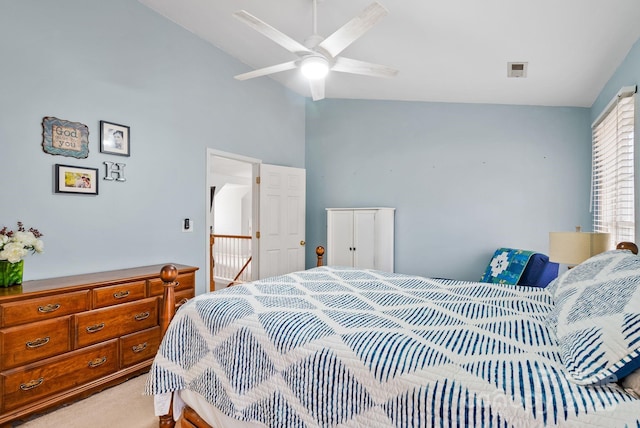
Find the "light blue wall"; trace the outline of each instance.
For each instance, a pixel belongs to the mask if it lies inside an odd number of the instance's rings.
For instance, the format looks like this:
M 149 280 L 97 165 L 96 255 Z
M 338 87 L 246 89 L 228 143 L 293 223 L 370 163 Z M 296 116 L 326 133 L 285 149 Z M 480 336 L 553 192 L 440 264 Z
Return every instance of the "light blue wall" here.
M 591 109 L 591 121 L 593 122 L 601 113 L 607 105 L 616 95 L 622 87 L 627 86 L 637 85 L 640 80 L 640 38 L 632 47 L 626 57 L 618 67 L 613 75 L 604 87 L 598 96 Z
M 388 206 L 397 208 L 395 250 L 396 272 L 474 280 L 478 280 L 493 253 L 500 246 L 528 249 L 548 253 L 548 231 L 572 230 L 575 225 L 591 226 L 589 210 L 590 152 L 589 109 L 465 104 L 342 100 L 307 102 L 307 241 L 313 247 L 326 244 L 326 207 Z M 307 264 L 313 264 L 314 254 L 308 254 Z
M 134 0 L 0 0 L 0 225 L 13 226 L 18 219 L 44 232 L 45 254 L 26 257 L 24 274 L 26 280 L 174 261 L 199 266 L 197 292 L 205 290 L 206 247 L 209 237 L 205 228 L 206 147 L 260 159 L 264 162 L 304 168 L 305 100 L 267 78 L 238 83 L 232 76 L 248 68 Z M 98 196 L 59 195 L 53 192 L 53 165 L 64 164 L 97 168 L 104 177 L 103 161 L 125 162 L 126 183 L 100 181 Z M 43 153 L 41 122 L 47 115 L 88 125 L 90 154 L 85 160 Z M 99 153 L 99 123 L 100 119 L 131 126 L 131 157 L 127 158 Z M 181 218 L 192 217 L 197 232 L 188 234 L 180 232 Z
M 571 230 L 576 224 L 589 225 L 590 122 L 621 86 L 635 84 L 640 73 L 640 49 L 637 43 L 591 109 L 342 100 L 306 101 L 267 78 L 237 83 L 231 76 L 247 70 L 245 66 L 133 0 L 0 1 L 0 225 L 13 225 L 18 219 L 45 232 L 46 253 L 26 258 L 25 280 L 172 261 L 199 266 L 198 292 L 205 290 L 204 270 L 207 235 L 205 229 L 205 152 L 207 147 L 260 159 L 268 163 L 308 168 L 307 265 L 314 266 L 314 246 L 326 243 L 326 206 L 396 206 L 396 269 L 403 272 L 477 280 L 496 246 L 515 246 L 546 252 L 548 230 Z M 127 183 L 100 182 L 99 197 L 53 194 L 53 165 L 57 163 L 99 168 L 102 177 L 103 161 L 125 161 Z M 90 131 L 90 155 L 86 160 L 43 153 L 41 121 L 46 115 L 87 124 Z M 125 158 L 98 153 L 99 120 L 106 120 L 131 126 L 131 157 Z M 178 229 L 184 216 L 195 220 L 196 234 L 183 234 Z

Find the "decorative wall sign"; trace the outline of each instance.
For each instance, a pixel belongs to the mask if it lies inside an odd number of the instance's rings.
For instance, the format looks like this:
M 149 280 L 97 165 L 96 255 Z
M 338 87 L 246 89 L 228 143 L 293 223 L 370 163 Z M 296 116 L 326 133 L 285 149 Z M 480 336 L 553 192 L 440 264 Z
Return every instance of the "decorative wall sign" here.
M 98 169 L 56 164 L 55 167 L 55 193 L 66 193 L 98 195 Z
M 45 117 L 42 122 L 43 130 L 43 140 L 42 144 L 44 152 L 54 155 L 60 155 L 78 158 L 87 158 L 89 153 L 88 144 L 89 131 L 86 125 L 76 122 L 72 122 L 52 117 Z
M 130 156 L 130 127 L 104 121 L 100 121 L 100 152 L 105 153 L 126 156 Z
M 106 168 L 104 180 L 113 181 L 119 181 L 123 182 L 127 180 L 124 176 L 124 167 L 127 165 L 123 163 L 116 163 L 112 162 L 104 161 L 105 168 Z

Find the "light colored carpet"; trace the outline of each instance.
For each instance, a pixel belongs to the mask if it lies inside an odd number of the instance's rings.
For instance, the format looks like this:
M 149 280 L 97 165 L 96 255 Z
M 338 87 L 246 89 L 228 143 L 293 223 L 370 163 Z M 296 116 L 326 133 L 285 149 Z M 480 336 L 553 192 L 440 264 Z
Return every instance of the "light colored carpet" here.
M 55 410 L 20 425 L 19 428 L 51 428 L 55 427 L 76 428 L 112 428 L 116 427 L 129 428 L 158 428 L 158 418 L 154 415 L 153 400 L 151 396 L 143 395 L 144 385 L 148 374 L 144 374 L 64 407 Z

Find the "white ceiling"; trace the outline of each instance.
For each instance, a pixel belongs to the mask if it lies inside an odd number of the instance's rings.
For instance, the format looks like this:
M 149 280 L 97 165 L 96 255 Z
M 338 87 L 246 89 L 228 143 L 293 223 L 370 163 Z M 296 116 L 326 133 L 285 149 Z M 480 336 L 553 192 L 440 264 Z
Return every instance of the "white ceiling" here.
M 397 77 L 387 79 L 333 72 L 326 79 L 326 98 L 338 98 L 590 107 L 601 90 L 640 35 L 640 0 L 377 0 L 390 11 L 384 19 L 344 51 L 344 55 L 355 59 L 389 66 L 400 70 Z M 297 59 L 294 55 L 231 15 L 242 8 L 301 43 L 312 33 L 312 0 L 138 0 L 247 65 L 240 73 Z M 319 0 L 318 5 L 318 33 L 326 37 L 357 15 L 374 0 Z M 296 69 L 256 79 L 272 78 L 298 93 L 309 97 L 307 85 Z M 507 62 L 528 62 L 528 78 L 507 78 Z

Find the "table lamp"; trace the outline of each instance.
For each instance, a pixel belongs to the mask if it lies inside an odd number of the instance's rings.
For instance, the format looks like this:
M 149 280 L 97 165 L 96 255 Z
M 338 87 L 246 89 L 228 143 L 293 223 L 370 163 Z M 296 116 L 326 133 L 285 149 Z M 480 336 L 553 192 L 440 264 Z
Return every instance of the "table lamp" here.
M 610 233 L 582 232 L 578 225 L 575 232 L 549 232 L 549 260 L 556 263 L 565 264 L 571 267 L 579 264 L 591 257 L 595 255 L 608 250 L 610 245 Z

